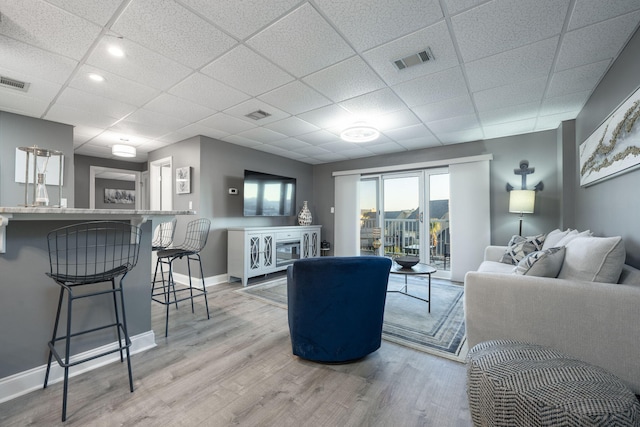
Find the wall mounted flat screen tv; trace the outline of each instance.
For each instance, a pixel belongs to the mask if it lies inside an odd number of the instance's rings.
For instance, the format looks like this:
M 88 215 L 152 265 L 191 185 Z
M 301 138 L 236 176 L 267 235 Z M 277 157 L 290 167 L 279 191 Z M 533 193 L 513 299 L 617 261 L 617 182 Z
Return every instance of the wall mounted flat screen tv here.
M 244 201 L 244 216 L 295 216 L 296 200 L 296 179 L 254 171 L 244 170 L 244 189 L 243 193 Z

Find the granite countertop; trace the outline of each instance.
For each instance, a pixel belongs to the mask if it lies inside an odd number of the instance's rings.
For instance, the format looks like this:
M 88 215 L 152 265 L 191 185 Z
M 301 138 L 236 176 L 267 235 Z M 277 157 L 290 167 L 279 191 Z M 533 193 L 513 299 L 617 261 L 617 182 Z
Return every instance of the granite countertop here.
M 53 214 L 58 215 L 62 214 L 73 215 L 86 215 L 90 216 L 95 215 L 193 215 L 197 212 L 190 210 L 173 210 L 169 211 L 149 210 L 123 209 L 95 209 L 73 208 L 38 207 L 0 207 L 0 215 L 5 214 Z

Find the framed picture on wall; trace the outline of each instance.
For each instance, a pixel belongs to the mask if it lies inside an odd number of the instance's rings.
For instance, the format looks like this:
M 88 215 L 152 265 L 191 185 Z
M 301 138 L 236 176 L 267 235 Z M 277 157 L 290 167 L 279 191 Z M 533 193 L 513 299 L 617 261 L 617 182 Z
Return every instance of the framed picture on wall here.
M 104 203 L 125 204 L 135 204 L 135 190 L 115 189 L 105 188 L 104 193 Z
M 190 167 L 183 167 L 181 168 L 176 168 L 176 194 L 187 194 L 191 192 L 190 187 Z

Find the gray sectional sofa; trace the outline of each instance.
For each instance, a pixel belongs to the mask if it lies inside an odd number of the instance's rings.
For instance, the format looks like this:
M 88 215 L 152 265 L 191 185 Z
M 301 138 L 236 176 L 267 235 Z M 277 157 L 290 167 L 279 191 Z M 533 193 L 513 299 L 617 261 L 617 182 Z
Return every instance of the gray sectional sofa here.
M 543 277 L 515 271 L 518 267 L 500 261 L 508 251 L 506 246 L 488 246 L 485 252 L 485 260 L 476 271 L 467 273 L 465 279 L 465 312 L 468 343 L 470 348 L 483 341 L 497 339 L 510 339 L 548 346 L 581 360 L 604 368 L 622 379 L 636 394 L 640 394 L 640 270 L 625 264 L 624 244 L 620 238 L 595 238 L 588 233 L 567 243 L 562 241 L 564 254 L 559 272 L 542 272 L 553 277 Z M 558 241 L 554 240 L 546 246 L 558 247 Z M 547 247 L 536 252 L 548 251 Z

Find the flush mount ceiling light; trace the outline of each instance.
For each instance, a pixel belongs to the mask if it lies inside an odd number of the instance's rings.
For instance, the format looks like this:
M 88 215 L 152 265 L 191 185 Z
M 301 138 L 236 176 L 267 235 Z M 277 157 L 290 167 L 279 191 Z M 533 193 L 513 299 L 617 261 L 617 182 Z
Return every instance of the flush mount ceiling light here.
M 364 124 L 356 124 L 342 131 L 340 135 L 341 139 L 347 142 L 360 143 L 369 142 L 375 140 L 379 137 L 380 133 L 378 130 L 371 126 Z
M 117 144 L 112 146 L 112 153 L 114 156 L 123 157 L 135 157 L 136 155 L 136 149 L 135 147 L 126 145 Z

